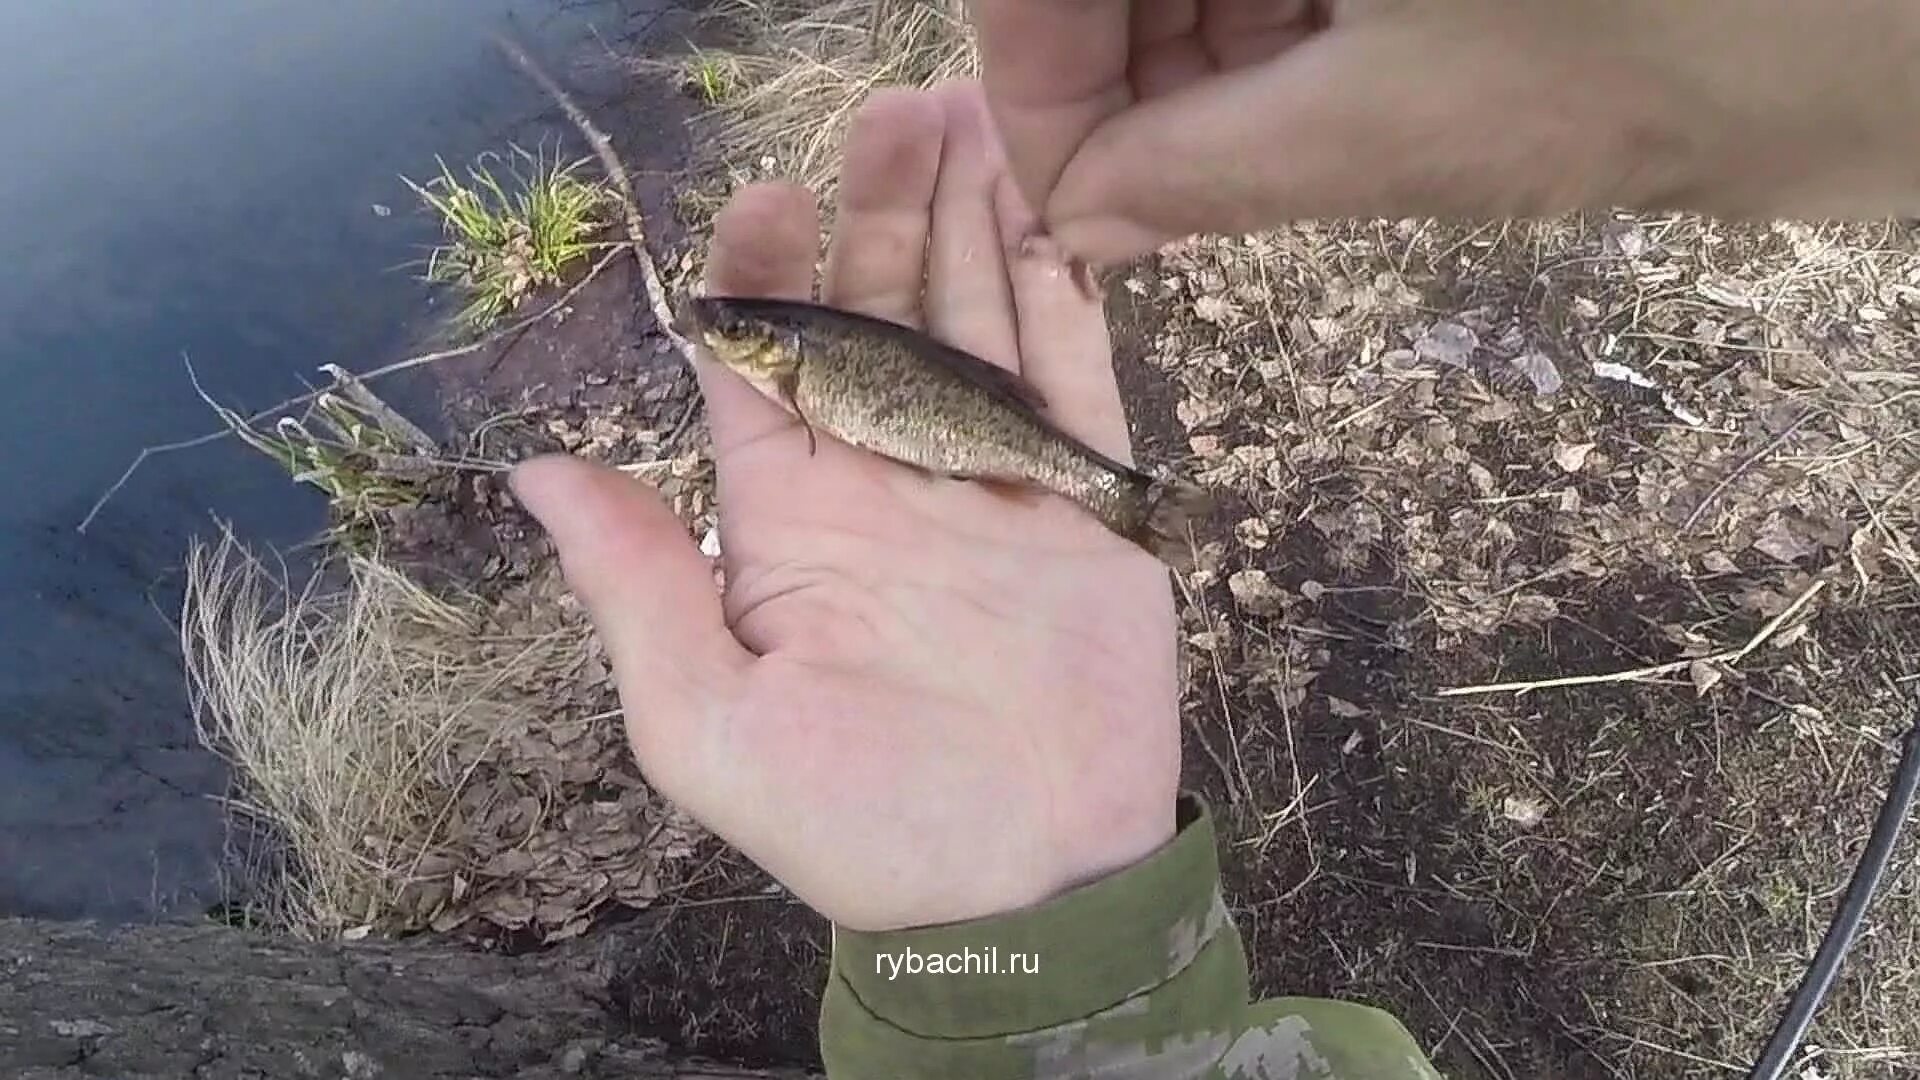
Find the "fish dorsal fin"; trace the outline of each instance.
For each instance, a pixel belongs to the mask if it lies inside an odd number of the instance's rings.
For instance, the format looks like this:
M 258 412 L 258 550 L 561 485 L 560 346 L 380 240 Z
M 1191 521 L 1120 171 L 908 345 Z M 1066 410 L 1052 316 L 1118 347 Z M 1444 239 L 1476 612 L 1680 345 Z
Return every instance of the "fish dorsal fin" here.
M 1023 405 L 1035 411 L 1045 411 L 1047 402 L 1039 390 L 1017 373 L 967 352 L 933 340 L 937 348 L 929 350 L 934 358 L 944 363 L 964 380 L 979 386 L 1000 398 Z
M 838 309 L 827 309 L 869 323 L 878 331 L 908 341 L 919 355 L 946 368 L 966 382 L 987 391 L 1003 401 L 1035 411 L 1044 411 L 1048 405 L 1039 390 L 1015 372 L 939 340 L 921 330 L 888 320 Z

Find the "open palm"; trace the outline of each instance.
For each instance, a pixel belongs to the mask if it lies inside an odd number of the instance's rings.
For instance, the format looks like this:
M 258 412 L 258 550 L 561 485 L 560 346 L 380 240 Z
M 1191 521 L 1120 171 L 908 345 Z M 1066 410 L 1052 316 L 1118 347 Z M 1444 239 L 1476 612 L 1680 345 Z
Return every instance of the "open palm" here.
M 926 925 L 1016 909 L 1138 860 L 1172 835 L 1178 747 L 1173 610 L 1164 568 L 1066 500 L 927 476 L 824 437 L 812 454 L 804 431 L 774 404 L 716 364 L 703 363 L 699 374 L 713 424 L 726 590 L 716 597 L 707 565 L 658 499 L 626 477 L 571 458 L 543 459 L 521 467 L 515 487 L 553 535 L 569 578 L 608 643 L 638 760 L 654 784 L 839 924 L 861 930 Z M 1028 215 L 1006 171 L 976 86 L 959 82 L 929 93 L 887 92 L 868 103 L 850 133 L 822 300 L 926 329 L 947 342 L 1019 371 L 1048 399 L 1050 415 L 1066 430 L 1124 461 L 1128 442 L 1102 314 L 1056 258 L 1022 243 Z M 739 192 L 717 222 L 708 285 L 713 294 L 810 298 L 820 231 L 812 194 L 787 185 L 754 185 Z

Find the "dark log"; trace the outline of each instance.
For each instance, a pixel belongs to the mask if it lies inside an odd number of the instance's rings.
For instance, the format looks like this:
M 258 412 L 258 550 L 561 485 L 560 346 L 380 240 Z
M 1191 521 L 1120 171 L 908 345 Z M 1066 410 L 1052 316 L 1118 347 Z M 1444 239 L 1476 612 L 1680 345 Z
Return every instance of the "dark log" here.
M 526 1078 L 602 1077 L 626 1080 L 800 1080 L 806 1073 L 741 1069 L 677 1057 L 660 1043 L 618 1031 L 605 1003 L 610 961 L 629 950 L 617 933 L 515 958 L 438 943 L 307 943 L 207 923 L 130 926 L 0 919 L 0 1076 L 30 1080 L 78 1077 L 151 1078 Z

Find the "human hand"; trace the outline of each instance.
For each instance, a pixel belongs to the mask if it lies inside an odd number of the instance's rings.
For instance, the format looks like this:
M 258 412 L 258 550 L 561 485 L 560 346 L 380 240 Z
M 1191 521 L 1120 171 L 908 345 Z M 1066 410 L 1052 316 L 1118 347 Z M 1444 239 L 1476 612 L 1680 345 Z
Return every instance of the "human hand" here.
M 1533 216 L 1585 208 L 1687 209 L 1731 216 L 1882 216 L 1920 213 L 1920 137 L 1910 118 L 1920 103 L 1920 5 L 1893 0 L 1727 5 L 1639 0 L 1454 0 L 968 0 L 979 35 L 986 89 L 1017 178 L 1051 231 L 1073 253 L 1097 261 L 1128 259 L 1184 234 L 1252 231 L 1300 218 L 1354 216 Z
M 1065 500 L 928 477 L 822 436 L 814 457 L 802 428 L 732 373 L 707 360 L 697 366 L 714 436 L 725 596 L 679 521 L 642 485 L 612 470 L 563 456 L 525 462 L 514 474 L 514 490 L 550 532 L 568 578 L 608 647 L 638 763 L 657 788 L 773 874 L 816 910 L 849 929 L 880 930 L 964 920 L 1028 906 L 1141 859 L 1173 836 L 1179 748 L 1174 610 L 1164 567 Z M 931 93 L 881 92 L 862 110 L 849 135 L 822 300 L 927 329 L 947 342 L 1018 370 L 1043 393 L 1061 427 L 1122 461 L 1129 449 L 1102 310 L 1050 256 L 1019 250 L 1029 216 L 1005 169 L 976 86 L 956 83 Z M 810 298 L 820 226 L 811 193 L 769 183 L 741 189 L 716 222 L 708 284 L 713 294 Z

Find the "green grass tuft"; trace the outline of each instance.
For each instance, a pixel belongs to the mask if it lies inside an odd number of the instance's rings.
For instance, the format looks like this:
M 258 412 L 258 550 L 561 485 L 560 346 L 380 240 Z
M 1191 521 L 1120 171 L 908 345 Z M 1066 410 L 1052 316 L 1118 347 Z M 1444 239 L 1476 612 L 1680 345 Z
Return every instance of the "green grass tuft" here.
M 440 161 L 440 174 L 424 184 L 402 177 L 442 222 L 446 240 L 429 257 L 426 279 L 454 286 L 465 294 L 466 302 L 456 319 L 465 329 L 480 333 L 495 324 L 538 288 L 559 284 L 565 268 L 597 247 L 594 237 L 610 223 L 611 193 L 603 184 L 576 175 L 583 160 L 567 163 L 514 146 L 510 155 L 486 154 L 466 168 L 464 179 Z
M 726 54 L 696 49 L 687 60 L 683 75 L 686 88 L 708 106 L 718 105 L 732 98 L 740 90 L 741 74 L 738 61 Z

